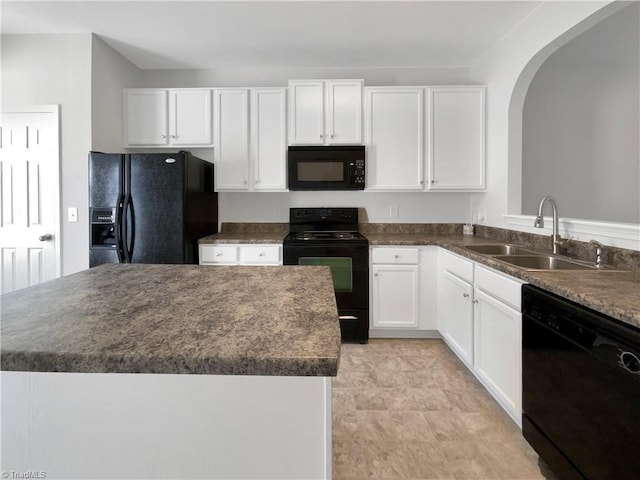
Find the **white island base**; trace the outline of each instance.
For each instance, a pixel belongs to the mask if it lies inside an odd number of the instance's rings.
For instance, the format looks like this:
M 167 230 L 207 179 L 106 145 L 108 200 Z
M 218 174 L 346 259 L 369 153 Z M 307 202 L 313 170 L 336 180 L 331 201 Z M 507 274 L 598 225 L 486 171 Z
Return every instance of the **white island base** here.
M 10 372 L 2 371 L 2 471 L 6 478 L 90 479 L 331 479 L 331 377 L 321 377 L 149 374 L 126 374 Z M 33 472 L 32 477 L 18 477 L 25 472 Z

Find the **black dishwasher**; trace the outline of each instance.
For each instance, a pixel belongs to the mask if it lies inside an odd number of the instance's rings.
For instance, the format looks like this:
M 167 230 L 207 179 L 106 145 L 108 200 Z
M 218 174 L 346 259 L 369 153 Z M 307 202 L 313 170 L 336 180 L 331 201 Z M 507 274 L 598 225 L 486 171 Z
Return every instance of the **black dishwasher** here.
M 640 331 L 587 308 L 530 285 L 523 285 L 523 435 L 554 473 L 561 479 L 640 479 Z

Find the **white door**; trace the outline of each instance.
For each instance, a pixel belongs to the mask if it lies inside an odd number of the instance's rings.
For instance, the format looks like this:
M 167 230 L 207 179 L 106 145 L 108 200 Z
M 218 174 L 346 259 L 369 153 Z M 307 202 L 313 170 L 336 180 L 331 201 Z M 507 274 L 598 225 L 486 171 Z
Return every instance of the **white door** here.
M 438 290 L 438 326 L 446 342 L 452 349 L 469 367 L 473 367 L 473 290 L 471 285 L 444 269 L 439 277 Z
M 165 145 L 169 144 L 168 131 L 168 91 L 164 89 L 134 89 L 125 91 L 124 95 L 125 101 L 125 144 L 134 146 L 139 145 Z
M 428 130 L 429 160 L 429 190 L 461 190 L 466 191 L 483 190 L 485 186 L 485 87 L 481 86 L 433 87 L 429 89 L 429 126 Z
M 0 264 L 1 268 L 0 291 L 6 293 L 58 277 L 60 273 L 60 249 L 58 209 L 59 201 L 59 165 L 58 106 L 48 106 L 40 108 L 33 108 L 29 111 L 2 113 L 0 120 Z
M 289 81 L 290 109 L 289 119 L 290 127 L 289 143 L 292 145 L 322 145 L 325 139 L 324 124 L 324 81 L 303 80 L 299 81 Z
M 207 146 L 213 144 L 212 113 L 212 95 L 210 89 L 187 89 L 183 90 L 170 90 L 170 120 L 169 118 L 171 136 L 170 143 L 177 146 Z
M 286 191 L 287 186 L 286 175 L 287 134 L 286 99 L 286 88 L 261 88 L 252 90 L 251 107 L 252 130 L 251 134 L 254 190 Z
M 217 191 L 230 190 L 249 190 L 249 93 L 248 89 L 215 89 L 215 117 L 214 121 L 215 131 L 214 163 L 217 169 L 216 173 Z
M 373 288 L 372 295 L 373 301 L 372 322 L 374 327 L 416 328 L 418 324 L 419 271 L 417 265 L 373 265 Z
M 367 190 L 423 190 L 423 89 L 418 87 L 370 87 L 365 89 L 365 143 L 367 147 Z
M 521 368 L 522 346 L 522 317 L 520 313 L 476 288 L 475 293 L 474 336 L 474 366 L 478 375 L 482 381 L 519 425 L 521 424 L 521 382 L 522 375 Z
M 333 144 L 362 144 L 362 98 L 363 82 L 360 80 L 327 81 L 327 92 L 328 102 L 327 115 L 328 143 Z

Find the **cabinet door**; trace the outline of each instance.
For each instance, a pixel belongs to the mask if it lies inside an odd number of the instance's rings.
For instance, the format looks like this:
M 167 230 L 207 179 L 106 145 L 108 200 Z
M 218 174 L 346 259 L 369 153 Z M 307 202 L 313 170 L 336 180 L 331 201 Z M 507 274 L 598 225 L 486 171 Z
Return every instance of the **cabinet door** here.
M 373 265 L 372 269 L 373 275 L 373 287 L 372 292 L 373 304 L 372 319 L 373 327 L 417 328 L 418 324 L 419 306 L 419 270 L 417 265 Z
M 289 143 L 293 145 L 322 145 L 324 141 L 324 81 L 305 81 L 289 81 L 290 107 L 289 123 L 290 121 Z
M 429 88 L 429 120 L 428 124 L 429 166 L 429 181 L 428 186 L 430 190 L 476 191 L 485 189 L 485 87 L 445 87 Z
M 423 190 L 423 89 L 410 87 L 370 87 L 365 89 L 365 143 L 367 147 L 367 190 Z
M 133 89 L 124 91 L 125 129 L 125 145 L 168 145 L 168 91 L 163 89 Z
M 329 144 L 362 144 L 362 96 L 363 82 L 359 80 L 352 80 L 338 81 L 327 81 L 327 132 Z
M 521 425 L 521 363 L 522 347 L 521 343 L 522 329 L 522 317 L 520 313 L 476 288 L 475 293 L 474 338 L 474 369 L 482 382 L 516 422 Z
M 253 89 L 251 98 L 252 140 L 253 186 L 254 190 L 286 190 L 286 155 L 287 151 L 286 128 L 286 89 Z
M 215 139 L 214 160 L 216 168 L 216 177 L 217 190 L 248 190 L 249 142 L 249 110 L 248 106 L 249 94 L 248 89 L 215 89 L 215 116 L 214 120 L 215 130 Z
M 212 102 L 211 89 L 186 89 L 184 90 L 170 90 L 170 141 L 172 145 L 181 146 L 201 146 L 212 145 L 213 132 L 212 127 Z
M 473 367 L 473 307 L 472 298 L 473 290 L 471 285 L 452 274 L 446 270 L 442 270 L 439 278 L 438 313 L 438 326 L 446 342 L 452 349 L 469 367 Z

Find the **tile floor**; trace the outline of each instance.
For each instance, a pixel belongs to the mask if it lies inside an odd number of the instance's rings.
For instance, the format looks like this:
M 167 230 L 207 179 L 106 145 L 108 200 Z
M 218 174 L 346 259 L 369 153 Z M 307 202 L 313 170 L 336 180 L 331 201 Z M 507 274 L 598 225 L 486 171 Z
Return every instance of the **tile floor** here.
M 539 468 L 537 456 L 522 437 L 518 428 L 441 340 L 416 340 L 372 339 L 367 345 L 343 344 L 338 375 L 333 381 L 332 396 L 333 422 L 333 480 L 370 479 L 551 479 L 553 475 Z

